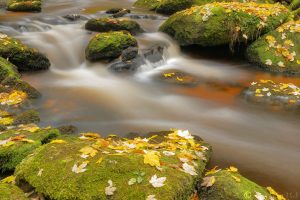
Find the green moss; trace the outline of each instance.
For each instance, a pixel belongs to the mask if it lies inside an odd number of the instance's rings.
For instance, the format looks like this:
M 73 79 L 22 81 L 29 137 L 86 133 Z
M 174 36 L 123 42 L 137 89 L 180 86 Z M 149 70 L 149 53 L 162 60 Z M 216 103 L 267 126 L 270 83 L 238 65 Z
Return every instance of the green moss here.
M 241 175 L 237 172 L 230 172 L 226 170 L 222 170 L 218 172 L 210 175 L 208 177 L 215 176 L 215 183 L 210 187 L 201 187 L 199 194 L 200 199 L 211 200 L 251 200 L 256 199 L 255 194 L 259 193 L 265 197 L 265 199 L 269 199 L 271 196 L 268 191 L 264 188 L 249 180 Z
M 239 3 L 236 2 L 232 3 L 217 3 L 207 4 L 204 6 L 197 6 L 174 14 L 160 27 L 160 31 L 167 33 L 175 39 L 182 45 L 190 45 L 195 44 L 203 46 L 212 46 L 229 44 L 231 47 L 238 43 L 246 43 L 257 38 L 259 35 L 274 29 L 280 25 L 288 16 L 289 12 L 283 5 L 276 4 Z
M 29 71 L 47 69 L 50 67 L 50 63 L 48 59 L 44 55 L 40 53 L 36 50 L 25 45 L 19 40 L 10 37 L 4 34 L 0 33 L 0 56 L 8 60 L 15 65 L 16 65 L 19 71 Z
M 289 8 L 293 10 L 296 10 L 300 8 L 300 0 L 293 0 L 290 5 Z
M 176 156 L 166 156 L 161 152 L 164 150 L 163 146 L 168 144 L 158 142 L 158 137 L 144 146 L 140 139 L 136 139 L 136 145 L 143 145 L 132 149 L 124 148 L 124 142 L 132 144 L 133 140 L 103 139 L 80 139 L 73 137 L 68 137 L 64 136 L 65 143 L 58 142 L 45 145 L 40 148 L 22 162 L 16 169 L 17 182 L 27 182 L 47 198 L 54 199 L 72 199 L 83 200 L 106 199 L 105 189 L 108 185 L 108 180 L 112 180 L 117 189 L 111 199 L 128 200 L 126 199 L 144 200 L 149 195 L 156 195 L 157 198 L 166 200 L 173 199 L 187 200 L 193 193 L 197 182 L 201 179 L 201 175 L 207 162 L 198 158 L 194 160 L 197 164 L 196 170 L 199 174 L 195 177 L 180 170 L 181 163 Z M 143 148 L 149 151 L 156 145 L 160 147 L 155 150 L 161 153 L 160 160 L 162 171 L 143 162 Z M 167 177 L 164 187 L 155 188 L 148 182 L 155 173 L 159 177 Z M 85 159 L 80 156 L 80 150 L 87 146 L 98 151 L 94 157 L 90 156 Z M 75 164 L 79 165 L 87 161 L 86 171 L 79 173 L 75 173 L 71 171 Z M 142 182 L 128 185 L 128 181 L 132 178 L 138 178 L 139 176 Z M 121 153 L 113 150 L 115 148 L 123 149 L 125 152 Z M 203 154 L 208 159 L 210 155 L 210 150 Z M 208 146 L 202 141 L 196 141 L 201 145 Z M 101 163 L 97 163 L 101 157 L 103 159 Z M 178 149 L 174 152 L 179 153 L 181 149 Z M 38 176 L 41 170 L 42 174 Z
M 7 9 L 11 11 L 15 11 L 30 12 L 40 12 L 41 10 L 41 0 L 8 0 L 7 3 Z
M 28 198 L 26 198 L 24 192 L 16 186 L 11 184 L 1 183 L 0 184 L 0 200 L 28 200 Z
M 23 92 L 27 93 L 30 98 L 36 98 L 40 96 L 40 94 L 37 90 L 27 83 L 22 80 L 21 81 L 21 77 L 17 70 L 17 67 L 5 59 L 1 57 L 0 58 L 0 83 L 3 85 L 9 86 L 10 89 L 23 91 Z
M 248 47 L 246 55 L 249 61 L 266 70 L 278 73 L 293 74 L 300 74 L 300 30 L 299 28 L 300 24 L 300 20 L 296 21 L 290 21 L 277 28 L 276 30 L 272 31 L 261 37 Z
M 94 36 L 89 43 L 86 49 L 86 58 L 91 61 L 101 60 L 102 59 L 115 58 L 121 55 L 122 51 L 127 48 L 129 47 L 133 47 L 137 46 L 137 42 L 136 40 L 130 33 L 126 32 L 109 32 L 105 33 L 100 33 Z
M 263 3 L 274 3 L 274 1 L 270 0 L 224 0 L 174 0 L 137 0 L 134 5 L 138 7 L 144 8 L 149 10 L 153 10 L 159 13 L 172 14 L 176 12 L 184 10 L 197 5 L 199 6 L 204 5 L 209 3 L 220 2 L 240 2 L 244 3 L 248 2 Z
M 12 130 L 8 130 L 0 134 L 0 143 L 1 141 L 0 150 L 0 172 L 3 173 L 13 171 L 16 166 L 28 155 L 32 153 L 37 147 L 41 146 L 42 143 L 46 141 L 51 137 L 60 135 L 59 134 L 58 130 L 54 129 L 40 129 L 33 132 L 28 130 L 23 126 L 19 128 Z
M 125 30 L 123 31 L 128 31 L 132 34 L 135 34 L 143 32 L 143 31 L 138 23 L 134 21 L 127 19 L 121 19 L 103 18 L 99 18 L 97 19 L 91 19 L 85 24 L 85 28 L 88 30 L 100 32 L 118 31 Z

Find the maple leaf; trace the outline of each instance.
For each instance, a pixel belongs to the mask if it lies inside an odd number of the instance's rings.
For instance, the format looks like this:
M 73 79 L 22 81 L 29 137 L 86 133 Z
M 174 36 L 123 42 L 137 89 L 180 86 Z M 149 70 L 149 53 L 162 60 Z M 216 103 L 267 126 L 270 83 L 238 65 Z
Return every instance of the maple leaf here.
M 58 139 L 57 140 L 53 140 L 49 143 L 52 144 L 61 144 L 66 143 L 66 141 Z
M 93 157 L 98 153 L 98 151 L 91 147 L 88 146 L 84 147 L 78 151 L 80 152 L 84 155 L 90 156 Z
M 111 196 L 115 194 L 114 193 L 117 189 L 118 188 L 114 187 L 112 180 L 108 180 L 109 187 L 108 185 L 105 189 L 105 193 L 107 196 Z
M 166 177 L 162 177 L 158 178 L 156 174 L 152 176 L 149 182 L 151 185 L 152 183 L 152 186 L 156 188 L 164 186 L 164 182 L 166 181 Z
M 185 173 L 187 173 L 193 176 L 194 176 L 198 175 L 194 167 L 194 166 L 189 165 L 188 163 L 184 163 L 182 166 L 183 169 Z
M 210 170 L 205 173 L 205 176 L 209 175 L 214 174 L 220 171 L 220 169 L 217 170 L 217 166 L 214 167 L 214 168 Z
M 214 176 L 210 176 L 208 177 L 204 177 L 202 182 L 201 185 L 202 186 L 206 187 L 210 187 L 214 184 L 216 180 Z
M 77 166 L 77 164 L 74 164 L 73 168 L 72 166 L 72 172 L 77 173 L 81 173 L 86 171 L 88 169 L 84 168 L 87 166 L 88 162 L 87 160 L 85 163 L 84 161 L 81 165 Z
M 144 155 L 144 163 L 147 164 L 151 165 L 152 166 L 160 166 L 160 161 L 159 156 L 160 158 L 160 153 L 156 151 L 149 151 L 145 154 Z
M 227 172 L 238 172 L 238 169 L 236 167 L 232 166 L 231 166 L 225 170 L 229 171 Z
M 256 192 L 255 195 L 256 199 L 259 200 L 265 200 L 265 196 L 258 192 Z

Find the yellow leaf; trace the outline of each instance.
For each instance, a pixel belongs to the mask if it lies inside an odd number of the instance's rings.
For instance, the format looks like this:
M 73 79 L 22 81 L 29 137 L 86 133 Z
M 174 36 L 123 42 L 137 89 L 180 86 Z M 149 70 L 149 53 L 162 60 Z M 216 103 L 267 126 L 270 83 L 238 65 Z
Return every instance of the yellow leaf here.
M 240 178 L 239 178 L 235 176 L 231 175 L 232 178 L 237 182 L 241 182 Z
M 233 172 L 238 172 L 238 169 L 236 167 L 232 166 L 231 166 L 225 170 L 228 170 L 226 171 Z
M 152 166 L 160 166 L 160 161 L 159 156 L 160 158 L 160 153 L 155 151 L 150 151 L 145 154 L 144 155 L 144 163 L 147 164 L 148 164 Z
M 205 176 L 212 174 L 214 174 L 220 171 L 220 169 L 217 170 L 217 167 L 219 166 L 215 166 L 214 168 L 210 170 L 205 173 Z
M 19 141 L 30 143 L 34 143 L 35 141 L 30 139 L 24 138 Z
M 13 176 L 9 176 L 5 178 L 2 180 L 1 179 L 1 183 L 10 183 L 14 184 L 15 180 L 16 177 L 12 175 Z
M 11 141 L 10 141 L 5 144 L 1 146 L 5 147 L 9 147 L 15 144 L 15 142 Z
M 214 176 L 209 176 L 211 177 L 204 177 L 203 179 L 203 183 L 202 181 L 201 186 L 207 187 L 211 187 L 215 182 L 216 180 Z
M 99 164 L 101 164 L 104 158 L 102 157 L 100 157 L 96 163 Z
M 94 157 L 98 152 L 98 151 L 91 147 L 87 146 L 83 148 L 78 151 L 81 152 L 83 154 L 88 155 L 92 157 Z
M 58 139 L 57 140 L 53 140 L 49 143 L 52 144 L 61 144 L 66 143 L 66 141 Z

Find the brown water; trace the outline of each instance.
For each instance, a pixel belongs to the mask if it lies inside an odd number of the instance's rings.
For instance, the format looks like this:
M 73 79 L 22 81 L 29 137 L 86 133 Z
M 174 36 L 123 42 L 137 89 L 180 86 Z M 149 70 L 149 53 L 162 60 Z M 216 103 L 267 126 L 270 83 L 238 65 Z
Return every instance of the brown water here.
M 55 126 L 69 124 L 76 125 L 82 131 L 97 131 L 104 135 L 111 133 L 123 135 L 129 132 L 145 132 L 172 128 L 189 129 L 192 133 L 200 136 L 212 144 L 214 152 L 211 164 L 225 167 L 232 165 L 237 166 L 244 175 L 265 186 L 270 185 L 287 196 L 291 199 L 300 199 L 300 161 L 299 157 L 300 149 L 300 120 L 299 115 L 272 111 L 247 104 L 237 97 L 243 87 L 255 80 L 266 78 L 300 85 L 300 79 L 272 75 L 258 71 L 244 61 L 225 53 L 221 50 L 209 53 L 202 49 L 195 48 L 182 51 L 177 44 L 165 35 L 160 33 L 156 33 L 158 26 L 163 22 L 164 16 L 157 20 L 137 20 L 148 33 L 137 37 L 140 48 L 145 48 L 155 44 L 167 44 L 168 48 L 164 55 L 164 61 L 157 66 L 145 65 L 135 74 L 128 76 L 119 76 L 108 71 L 106 63 L 89 63 L 84 60 L 84 50 L 91 36 L 83 27 L 84 21 L 70 23 L 60 17 L 68 13 L 82 13 L 88 18 L 103 15 L 103 10 L 113 7 L 131 7 L 133 1 L 125 0 L 79 0 L 75 1 L 67 0 L 46 1 L 43 13 L 38 14 L 12 13 L 2 10 L 0 14 L 0 31 L 7 33 L 20 39 L 25 43 L 35 47 L 46 54 L 51 61 L 52 65 L 49 71 L 25 74 L 24 78 L 43 93 L 43 97 L 35 102 L 32 106 L 40 111 L 43 119 L 42 124 Z M 200 84 L 194 87 L 183 87 L 159 83 L 153 77 L 157 74 L 168 69 L 177 69 L 192 74 L 201 80 Z M 137 13 L 146 14 L 140 10 L 133 10 Z

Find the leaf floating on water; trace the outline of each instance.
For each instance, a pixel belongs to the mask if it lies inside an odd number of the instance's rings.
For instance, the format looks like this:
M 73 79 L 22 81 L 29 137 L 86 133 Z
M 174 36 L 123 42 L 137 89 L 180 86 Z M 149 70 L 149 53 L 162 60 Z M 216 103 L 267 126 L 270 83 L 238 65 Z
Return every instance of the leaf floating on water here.
M 160 161 L 159 156 L 160 158 L 160 153 L 156 151 L 148 151 L 144 156 L 144 163 L 147 164 L 151 165 L 152 166 L 160 166 Z
M 117 189 L 117 188 L 113 186 L 113 184 L 112 180 L 109 180 L 108 183 L 110 185 L 105 188 L 105 193 L 107 196 L 111 196 L 115 194 L 114 193 Z
M 207 187 L 211 187 L 215 182 L 216 180 L 214 176 L 210 176 L 208 177 L 204 177 L 203 179 L 203 183 L 202 181 L 201 186 Z
M 158 188 L 164 186 L 164 182 L 166 181 L 166 177 L 162 177 L 158 178 L 156 174 L 153 176 L 152 176 L 149 182 L 153 187 Z

